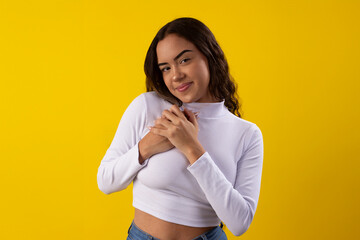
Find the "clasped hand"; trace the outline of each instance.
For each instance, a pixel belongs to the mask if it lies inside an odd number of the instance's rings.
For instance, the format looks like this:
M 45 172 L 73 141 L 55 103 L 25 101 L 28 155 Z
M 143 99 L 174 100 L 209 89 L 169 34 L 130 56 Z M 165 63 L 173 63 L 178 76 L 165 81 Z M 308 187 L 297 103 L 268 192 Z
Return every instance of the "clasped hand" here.
M 150 133 L 164 137 L 168 139 L 172 145 L 181 151 L 188 159 L 190 163 L 192 163 L 205 152 L 199 141 L 197 137 L 199 128 L 196 115 L 192 112 L 185 108 L 183 113 L 175 104 L 168 110 L 164 110 L 161 117 L 156 120 L 154 126 L 150 127 Z

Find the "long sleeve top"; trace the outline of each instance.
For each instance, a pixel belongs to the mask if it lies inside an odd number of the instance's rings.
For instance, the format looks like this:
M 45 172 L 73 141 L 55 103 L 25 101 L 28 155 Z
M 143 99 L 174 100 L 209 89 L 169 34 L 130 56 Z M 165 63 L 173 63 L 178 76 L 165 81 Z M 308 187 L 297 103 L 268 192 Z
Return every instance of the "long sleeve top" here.
M 155 92 L 148 92 L 140 95 L 134 99 L 123 114 L 112 142 L 100 164 L 97 175 L 98 188 L 107 195 L 124 189 L 133 181 L 133 206 L 156 217 L 169 222 L 196 227 L 202 227 L 217 226 L 222 220 L 234 235 L 240 236 L 247 230 L 254 217 L 259 197 L 263 162 L 263 141 L 262 134 L 257 125 L 233 115 L 225 106 L 224 102 L 208 103 L 184 103 L 183 106 L 194 112 L 198 112 L 198 123 L 199 127 L 198 138 L 206 152 L 190 165 L 185 156 L 176 148 L 154 155 L 140 165 L 138 143 L 149 131 L 147 126 L 152 126 L 156 118 L 160 117 L 163 110 L 171 108 L 171 104 L 158 96 Z

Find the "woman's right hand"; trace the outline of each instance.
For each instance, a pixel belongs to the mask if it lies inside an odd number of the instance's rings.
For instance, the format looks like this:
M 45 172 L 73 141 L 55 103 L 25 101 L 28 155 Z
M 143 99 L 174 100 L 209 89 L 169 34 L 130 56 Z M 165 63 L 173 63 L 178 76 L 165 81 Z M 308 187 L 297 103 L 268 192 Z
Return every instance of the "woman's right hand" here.
M 140 141 L 138 146 L 139 148 L 139 163 L 142 164 L 145 160 L 158 153 L 164 152 L 174 148 L 174 145 L 165 137 L 149 132 L 148 134 L 143 137 Z M 159 128 L 163 128 L 163 126 L 158 124 L 157 125 L 155 120 L 155 126 Z

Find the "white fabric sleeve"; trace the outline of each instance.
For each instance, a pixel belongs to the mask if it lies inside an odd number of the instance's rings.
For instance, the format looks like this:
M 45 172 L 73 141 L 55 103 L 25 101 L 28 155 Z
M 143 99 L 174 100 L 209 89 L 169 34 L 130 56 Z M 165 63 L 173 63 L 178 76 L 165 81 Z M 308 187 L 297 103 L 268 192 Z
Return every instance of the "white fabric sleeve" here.
M 198 160 L 187 168 L 197 180 L 212 207 L 218 216 L 235 236 L 240 236 L 248 229 L 253 219 L 257 205 L 260 192 L 260 188 L 263 160 L 263 141 L 262 134 L 259 128 L 255 124 L 249 129 L 253 132 L 248 135 L 251 139 L 242 156 L 237 165 L 237 173 L 234 187 L 227 179 L 211 158 L 208 152 L 205 152 Z
M 133 100 L 124 113 L 121 119 L 114 137 L 111 144 L 101 162 L 98 168 L 97 179 L 98 186 L 101 191 L 107 194 L 123 190 L 130 184 L 141 169 L 147 165 L 149 158 L 142 164 L 139 163 L 139 153 L 138 144 L 140 140 L 140 133 L 144 130 L 146 121 L 146 104 L 144 95 L 142 94 Z

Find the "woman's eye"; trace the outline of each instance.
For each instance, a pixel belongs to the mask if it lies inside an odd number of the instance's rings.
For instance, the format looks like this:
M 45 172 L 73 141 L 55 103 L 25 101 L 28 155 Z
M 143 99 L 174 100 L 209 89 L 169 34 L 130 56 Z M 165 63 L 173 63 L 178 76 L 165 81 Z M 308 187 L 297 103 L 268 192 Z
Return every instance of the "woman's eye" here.
M 186 59 L 181 60 L 181 64 L 182 62 L 186 62 L 191 59 L 187 58 L 184 58 Z
M 164 72 L 168 70 L 168 67 L 166 67 L 160 70 L 163 72 Z

